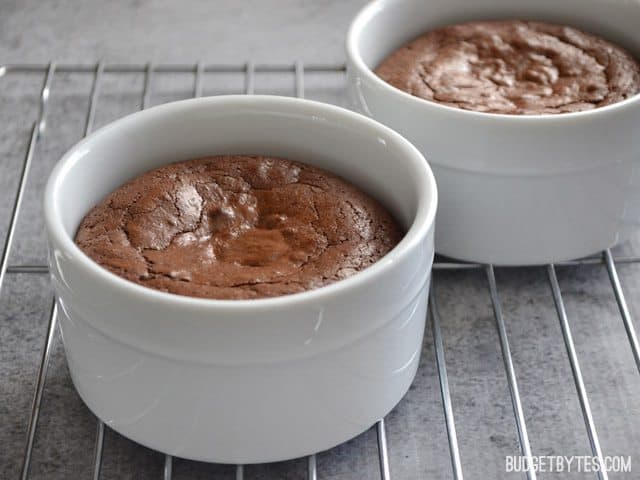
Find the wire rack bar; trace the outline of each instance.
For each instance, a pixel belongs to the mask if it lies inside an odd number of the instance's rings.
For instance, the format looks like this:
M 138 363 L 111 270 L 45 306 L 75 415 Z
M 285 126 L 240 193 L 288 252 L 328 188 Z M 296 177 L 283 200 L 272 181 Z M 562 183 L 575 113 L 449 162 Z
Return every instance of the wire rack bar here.
M 614 259 L 609 248 L 604 253 L 604 258 L 609 276 L 620 312 L 630 345 L 637 369 L 640 373 L 640 345 L 638 339 L 622 288 L 618 275 Z
M 307 467 L 307 480 L 317 480 L 317 463 L 316 456 L 315 454 L 308 456 Z
M 58 66 L 54 62 L 50 62 L 47 67 L 45 80 L 40 95 L 40 102 L 39 117 L 37 121 L 37 126 L 39 134 L 45 133 L 46 125 L 46 115 L 48 108 L 48 102 L 50 95 L 52 82 Z
M 449 387 L 444 348 L 440 325 L 440 318 L 436 301 L 435 290 L 432 277 L 432 284 L 429 294 L 429 304 L 433 338 L 436 355 L 436 363 L 438 374 L 448 440 L 454 480 L 463 480 L 463 474 L 452 405 Z
M 197 98 L 203 96 L 204 86 L 204 63 L 200 61 L 196 64 L 194 74 L 194 83 L 193 98 Z
M 244 466 L 240 464 L 238 465 L 236 465 L 235 476 L 236 480 L 243 480 L 244 478 Z
M 49 268 L 45 265 L 15 265 L 13 266 L 9 266 L 6 271 L 7 274 L 20 274 L 18 273 L 27 274 L 44 274 L 49 273 Z
M 155 69 L 154 64 L 150 62 L 146 64 L 145 73 L 145 80 L 143 89 L 141 109 L 142 111 L 150 106 L 151 98 L 152 80 Z
M 0 76 L 11 73 L 44 73 L 48 66 L 40 64 L 16 63 L 14 64 L 0 64 Z M 203 64 L 202 73 L 246 73 L 246 63 L 243 64 Z M 147 64 L 105 64 L 105 73 L 145 73 Z M 295 64 L 268 64 L 254 64 L 255 72 L 260 73 L 286 73 L 295 72 Z M 345 64 L 320 64 L 311 63 L 305 66 L 306 72 L 319 73 L 344 72 L 346 68 Z M 158 64 L 155 68 L 156 73 L 193 73 L 194 64 Z M 58 64 L 57 73 L 92 73 L 96 64 Z
M 28 479 L 35 437 L 40 411 L 49 362 L 55 331 L 57 324 L 57 303 L 53 300 L 47 329 L 47 333 L 37 377 L 36 384 L 27 431 L 27 437 L 20 476 L 21 480 L 26 480 Z
M 90 96 L 89 105 L 85 122 L 84 134 L 82 135 L 85 137 L 90 134 L 93 127 L 99 94 L 100 83 L 102 75 L 104 71 L 104 65 L 101 61 L 95 64 L 94 75 Z
M 512 357 L 505 325 L 502 313 L 502 309 L 496 282 L 494 269 L 492 265 L 486 266 L 486 273 L 488 281 L 491 300 L 494 312 L 494 316 L 499 337 L 503 360 L 508 382 L 512 405 L 515 417 L 520 446 L 522 455 L 526 457 L 528 465 L 533 465 L 532 453 L 527 431 L 525 418 L 520 396 Z M 536 474 L 533 469 L 527 469 L 527 478 L 530 480 L 536 480 Z
M 583 415 L 593 455 L 598 458 L 600 465 L 604 465 L 602 452 L 591 410 L 588 398 L 571 331 L 554 265 L 550 264 L 547 268 L 549 280 L 557 312 L 575 383 L 581 408 Z M 598 478 L 601 480 L 608 480 L 608 473 L 603 469 L 598 472 Z
M 92 479 L 94 480 L 98 480 L 100 477 L 102 463 L 102 459 L 104 443 L 105 425 L 101 420 L 98 420 L 97 426 L 96 439 L 94 450 L 93 472 Z
M 255 88 L 255 67 L 254 62 L 250 61 L 246 63 L 244 68 L 245 76 L 245 94 L 250 95 L 254 94 Z
M 296 61 L 294 66 L 295 70 L 295 93 L 296 97 L 300 98 L 304 98 L 305 94 L 304 89 L 304 77 L 305 67 L 303 61 Z
M 172 476 L 173 457 L 170 455 L 165 455 L 165 459 L 163 471 L 163 480 L 171 480 Z
M 380 419 L 377 423 L 376 427 L 378 444 L 379 460 L 380 474 L 381 480 L 389 480 L 391 479 L 389 463 L 387 441 L 385 425 L 384 419 Z

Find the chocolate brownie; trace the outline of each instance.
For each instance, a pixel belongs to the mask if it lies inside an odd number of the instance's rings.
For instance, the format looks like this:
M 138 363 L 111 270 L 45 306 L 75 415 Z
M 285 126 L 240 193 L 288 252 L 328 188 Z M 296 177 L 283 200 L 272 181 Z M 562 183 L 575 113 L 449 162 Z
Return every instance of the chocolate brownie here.
M 390 214 L 376 201 L 346 181 L 326 171 L 305 164 L 278 158 L 245 155 L 211 157 L 175 163 L 147 172 L 117 189 L 90 211 L 81 223 L 76 235 L 76 243 L 88 256 L 108 270 L 130 281 L 162 291 L 189 296 L 222 299 L 247 299 L 285 295 L 312 289 L 346 278 L 376 262 L 399 242 L 403 233 Z
M 618 102 L 635 95 L 640 91 L 640 65 L 623 49 L 595 36 L 567 26 L 527 21 L 510 20 L 506 21 L 480 21 L 449 26 L 432 31 L 412 41 L 390 55 L 378 66 L 376 73 L 388 83 L 415 96 L 453 107 L 482 112 L 529 115 L 562 113 L 588 110 Z

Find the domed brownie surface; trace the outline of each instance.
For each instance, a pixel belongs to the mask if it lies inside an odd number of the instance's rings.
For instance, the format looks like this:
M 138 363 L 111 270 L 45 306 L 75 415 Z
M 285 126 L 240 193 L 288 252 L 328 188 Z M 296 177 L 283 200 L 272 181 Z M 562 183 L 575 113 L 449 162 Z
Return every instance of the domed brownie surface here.
M 637 94 L 640 90 L 640 65 L 621 48 L 597 37 L 567 26 L 525 21 L 510 20 L 473 22 L 444 27 L 427 33 L 394 52 L 379 65 L 376 72 L 386 82 L 413 95 L 449 106 L 482 112 L 529 115 L 562 113 L 588 110 L 618 102 Z
M 145 173 L 119 188 L 90 211 L 77 230 L 76 243 L 88 256 L 110 271 L 126 279 L 151 288 L 182 295 L 220 299 L 245 299 L 280 296 L 316 288 L 350 276 L 380 259 L 401 240 L 402 230 L 387 211 L 377 202 L 354 186 L 326 171 L 301 163 L 278 158 L 242 155 L 204 158 L 176 163 Z

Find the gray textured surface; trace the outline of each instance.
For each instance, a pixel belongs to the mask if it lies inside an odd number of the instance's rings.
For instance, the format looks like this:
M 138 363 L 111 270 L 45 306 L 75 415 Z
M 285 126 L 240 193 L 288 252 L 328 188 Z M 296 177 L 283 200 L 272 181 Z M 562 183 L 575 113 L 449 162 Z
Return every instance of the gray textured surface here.
M 14 1 L 0 0 L 0 61 L 94 61 L 101 58 L 113 62 L 189 62 L 201 59 L 213 62 L 275 61 L 342 62 L 344 29 L 362 1 L 306 1 L 132 2 Z M 504 473 L 504 456 L 518 453 L 517 436 L 484 272 L 437 272 L 435 280 L 464 472 L 467 478 L 523 478 Z M 544 268 L 498 269 L 496 275 L 534 454 L 573 455 L 589 454 L 589 446 Z M 640 462 L 640 377 L 635 368 L 604 266 L 560 268 L 558 273 L 604 454 L 633 455 L 633 462 Z M 11 274 L 0 292 L 0 478 L 15 478 L 19 472 L 33 388 L 46 328 L 51 291 L 45 275 Z M 428 330 L 419 375 L 407 396 L 386 420 L 392 477 L 399 479 L 452 478 L 431 335 Z M 57 336 L 47 381 L 33 457 L 31 479 L 87 478 L 91 471 L 96 422 L 72 388 L 60 340 Z M 44 263 L 45 253 L 40 198 L 46 175 L 60 155 L 81 137 L 91 83 L 89 74 L 62 74 L 55 76 L 46 132 L 37 148 L 10 263 Z M 36 117 L 41 74 L 10 74 L 0 79 L 0 239 L 4 238 L 20 166 L 25 153 L 30 125 Z M 369 479 L 378 476 L 376 434 L 371 430 L 344 445 L 318 456 L 319 477 L 333 479 Z M 106 435 L 102 478 L 160 478 L 164 458 L 109 431 Z M 139 108 L 142 75 L 107 75 L 104 80 L 96 121 L 98 126 Z M 307 97 L 342 104 L 343 75 L 318 73 L 306 76 Z M 153 104 L 189 96 L 193 84 L 190 75 L 156 75 L 153 86 Z M 232 467 L 175 460 L 174 479 L 235 478 Z M 306 463 L 301 460 L 245 468 L 245 478 L 305 478 Z M 635 319 L 640 313 L 640 265 L 620 265 L 620 274 Z M 206 78 L 206 94 L 242 92 L 244 78 L 239 74 L 209 74 Z M 256 77 L 257 92 L 293 94 L 292 74 L 261 74 Z M 586 474 L 547 474 L 538 478 L 596 478 Z M 637 241 L 618 248 L 619 253 L 640 253 Z M 635 474 L 614 475 L 610 478 L 638 478 L 638 465 L 634 464 Z

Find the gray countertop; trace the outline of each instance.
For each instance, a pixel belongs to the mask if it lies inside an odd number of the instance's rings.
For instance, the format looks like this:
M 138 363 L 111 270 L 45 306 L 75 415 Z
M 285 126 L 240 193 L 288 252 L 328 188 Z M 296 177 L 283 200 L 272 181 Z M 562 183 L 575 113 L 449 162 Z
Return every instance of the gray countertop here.
M 154 1 L 100 2 L 0 0 L 0 63 L 55 61 L 92 64 L 97 61 L 135 63 L 191 63 L 198 61 L 241 64 L 248 60 L 273 63 L 342 63 L 345 27 L 364 1 Z M 525 478 L 520 474 L 505 474 L 505 456 L 519 454 L 518 437 L 484 270 L 466 271 L 437 271 L 434 276 L 463 471 L 468 479 Z M 545 268 L 496 269 L 497 282 L 533 454 L 539 455 L 589 455 L 589 443 Z M 640 455 L 640 381 L 605 266 L 599 265 L 558 267 L 558 276 L 604 455 L 632 455 L 633 474 L 611 474 L 610 478 L 638 478 Z M 9 274 L 0 292 L 0 478 L 17 478 L 20 470 L 32 396 L 47 327 L 52 292 L 46 274 Z M 427 329 L 421 366 L 414 385 L 403 401 L 386 419 L 392 479 L 452 478 L 450 459 L 431 330 Z M 35 441 L 30 479 L 91 478 L 96 421 L 72 388 L 59 335 L 56 334 Z M 9 264 L 44 264 L 46 248 L 39 201 L 47 174 L 59 156 L 82 136 L 92 75 L 59 73 L 54 80 L 47 117 L 48 128 L 37 145 Z M 5 237 L 30 127 L 38 114 L 38 96 L 44 75 L 40 73 L 11 73 L 0 78 L 0 241 Z M 318 455 L 318 477 L 331 479 L 366 479 L 379 477 L 376 430 L 370 430 L 350 442 Z M 161 478 L 164 457 L 107 430 L 101 478 Z M 141 107 L 142 74 L 105 74 L 96 119 L 97 127 Z M 305 91 L 309 98 L 344 104 L 342 72 L 306 74 Z M 154 104 L 190 96 L 193 80 L 191 74 L 156 74 L 150 102 Z M 235 478 L 234 467 L 174 460 L 173 479 Z M 245 467 L 245 478 L 306 478 L 306 460 Z M 619 271 L 633 319 L 640 315 L 640 264 L 619 264 Z M 209 74 L 205 78 L 205 94 L 243 92 L 243 73 Z M 256 74 L 256 92 L 293 95 L 293 74 Z M 615 249 L 615 255 L 640 254 L 637 239 Z M 594 474 L 554 473 L 537 478 L 596 478 Z

